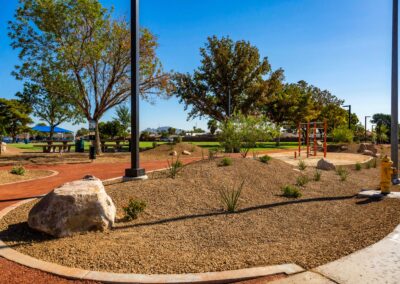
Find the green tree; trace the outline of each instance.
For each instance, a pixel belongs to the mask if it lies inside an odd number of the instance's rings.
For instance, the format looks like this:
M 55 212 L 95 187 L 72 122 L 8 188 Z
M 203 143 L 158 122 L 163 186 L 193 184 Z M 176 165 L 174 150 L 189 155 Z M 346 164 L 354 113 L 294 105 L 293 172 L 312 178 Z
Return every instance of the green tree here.
M 209 130 L 212 135 L 214 135 L 216 131 L 218 128 L 218 122 L 216 120 L 212 119 L 210 119 L 207 124 Z
M 100 122 L 99 125 L 100 138 L 103 139 L 114 139 L 123 135 L 124 133 L 124 129 L 122 125 L 119 121 L 113 120 L 114 121 Z
M 52 139 L 54 134 L 54 129 L 62 123 L 67 122 L 79 123 L 83 122 L 81 112 L 68 100 L 66 95 L 60 97 L 59 93 L 66 92 L 69 94 L 71 89 L 67 87 L 60 76 L 54 76 L 56 77 L 46 79 L 47 81 L 52 80 L 52 86 L 47 88 L 46 85 L 42 86 L 31 83 L 25 83 L 23 93 L 19 92 L 15 95 L 23 102 L 30 105 L 33 110 L 33 115 L 41 120 L 46 122 L 50 127 L 49 139 Z M 55 90 L 58 89 L 57 93 L 54 93 L 50 90 Z
M 76 136 L 81 137 L 89 135 L 89 130 L 85 128 L 81 128 L 76 132 Z
M 1 132 L 9 134 L 13 139 L 15 143 L 17 135 L 24 132 L 29 131 L 29 127 L 27 125 L 33 122 L 29 115 L 31 110 L 29 106 L 18 100 L 14 99 L 7 100 L 7 99 L 0 98 L 0 120 L 2 127 Z
M 117 117 L 114 118 L 114 120 L 118 121 L 122 125 L 124 129 L 123 136 L 126 137 L 130 131 L 131 121 L 131 113 L 129 108 L 125 105 L 121 105 L 116 107 L 116 111 Z
M 229 96 L 231 104 L 231 113 L 241 112 L 242 114 L 247 115 L 254 113 L 257 102 L 273 90 L 275 86 L 275 82 L 281 80 L 282 70 L 272 72 L 267 58 L 261 58 L 258 49 L 245 41 L 239 41 L 235 42 L 228 37 L 217 38 L 217 36 L 209 37 L 205 47 L 200 49 L 201 58 L 201 66 L 192 74 L 175 74 L 174 79 L 174 93 L 185 106 L 185 110 L 190 109 L 189 118 L 201 117 L 206 116 L 221 122 L 227 119 L 229 112 Z M 265 80 L 263 77 L 270 76 Z
M 376 138 L 378 143 L 387 142 L 391 141 L 390 140 L 391 134 L 391 115 L 387 114 L 379 113 L 372 115 L 372 118 L 371 123 L 377 124 L 376 125 Z M 385 131 L 382 132 L 381 129 Z M 381 127 L 384 126 L 383 128 Z
M 130 76 L 131 69 L 130 62 L 131 45 L 129 24 L 124 20 L 114 20 L 108 10 L 104 9 L 97 0 L 45 0 L 26 0 L 21 2 L 15 13 L 15 20 L 10 23 L 10 31 L 9 35 L 12 40 L 12 47 L 20 50 L 19 56 L 22 62 L 21 66 L 17 67 L 15 74 L 18 78 L 24 78 L 34 81 L 39 78 L 44 66 L 51 66 L 50 70 L 59 70 L 74 82 L 75 88 L 79 91 L 67 95 L 81 110 L 87 119 L 96 121 L 96 151 L 101 153 L 98 123 L 105 112 L 125 101 L 131 95 Z M 154 94 L 158 95 L 168 90 L 169 86 L 169 76 L 162 71 L 161 65 L 156 56 L 157 38 L 146 29 L 142 29 L 140 37 L 141 46 L 140 53 L 140 75 L 141 79 L 140 90 L 142 97 L 147 98 Z
M 175 135 L 176 133 L 176 128 L 170 127 L 168 129 L 168 134 L 171 135 Z

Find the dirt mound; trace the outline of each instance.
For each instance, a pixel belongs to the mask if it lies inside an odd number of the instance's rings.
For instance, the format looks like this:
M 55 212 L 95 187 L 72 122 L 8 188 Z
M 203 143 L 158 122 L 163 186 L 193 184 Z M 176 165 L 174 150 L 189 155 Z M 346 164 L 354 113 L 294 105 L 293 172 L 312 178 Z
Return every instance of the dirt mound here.
M 190 143 L 182 142 L 183 143 L 171 144 L 164 144 L 160 145 L 155 148 L 148 150 L 144 152 L 143 153 L 144 156 L 151 156 L 162 157 L 164 158 L 170 156 L 170 152 L 176 151 L 178 155 L 183 156 L 183 151 L 187 151 L 191 153 L 191 156 L 200 156 L 204 155 L 206 157 L 208 154 L 208 150 L 195 145 Z

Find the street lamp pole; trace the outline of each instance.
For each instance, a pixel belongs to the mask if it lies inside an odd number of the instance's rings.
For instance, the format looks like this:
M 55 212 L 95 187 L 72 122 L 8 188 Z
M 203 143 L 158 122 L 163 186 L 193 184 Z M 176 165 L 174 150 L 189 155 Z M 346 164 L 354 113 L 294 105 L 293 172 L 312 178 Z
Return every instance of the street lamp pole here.
M 348 120 L 348 128 L 351 129 L 351 105 L 346 105 L 342 107 L 347 108 L 348 108 L 348 117 L 349 115 Z
M 139 30 L 139 0 L 131 0 L 131 142 L 131 168 L 125 169 L 125 179 L 141 179 L 146 178 L 145 171 L 144 169 L 140 168 L 139 161 L 139 82 L 139 39 L 140 35 Z
M 370 118 L 372 116 L 365 116 L 365 142 L 367 142 L 367 118 Z
M 393 14 L 392 43 L 392 63 L 391 102 L 391 158 L 393 162 L 393 166 L 395 167 L 396 171 L 393 173 L 392 178 L 393 183 L 398 183 L 398 0 L 393 0 Z

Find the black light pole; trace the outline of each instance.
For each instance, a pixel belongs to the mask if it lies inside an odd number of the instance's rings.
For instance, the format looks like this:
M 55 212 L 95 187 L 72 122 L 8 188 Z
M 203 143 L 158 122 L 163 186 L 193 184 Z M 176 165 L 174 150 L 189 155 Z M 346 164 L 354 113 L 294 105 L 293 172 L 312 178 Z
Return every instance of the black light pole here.
M 365 116 L 365 140 L 367 143 L 367 118 L 370 118 L 370 116 Z
M 342 107 L 347 108 L 348 108 L 348 116 L 349 114 L 348 123 L 348 128 L 351 129 L 351 105 L 346 105 Z
M 125 178 L 130 179 L 141 179 L 146 178 L 145 171 L 144 169 L 140 168 L 139 161 L 139 35 L 139 0 L 131 0 L 131 148 L 131 168 L 125 169 Z
M 394 166 L 396 170 L 392 176 L 393 183 L 397 184 L 398 182 L 398 125 L 398 0 L 393 0 L 393 14 L 392 43 L 392 66 L 391 99 L 391 158 Z

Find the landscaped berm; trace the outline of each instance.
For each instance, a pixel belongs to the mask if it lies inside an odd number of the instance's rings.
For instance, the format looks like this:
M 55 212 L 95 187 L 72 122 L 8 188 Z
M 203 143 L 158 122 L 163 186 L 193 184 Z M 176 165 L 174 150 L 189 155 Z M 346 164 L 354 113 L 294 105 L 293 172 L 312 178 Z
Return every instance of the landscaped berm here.
M 0 238 L 16 250 L 43 260 L 67 266 L 102 271 L 133 273 L 177 273 L 218 271 L 286 263 L 295 263 L 306 268 L 311 268 L 339 258 L 376 242 L 391 232 L 400 221 L 399 200 L 389 199 L 374 201 L 355 197 L 361 189 L 374 189 L 378 187 L 379 163 L 341 168 L 336 171 L 317 171 L 309 166 L 302 170 L 278 160 L 232 159 L 214 159 L 197 162 L 184 166 L 173 179 L 171 171 L 151 173 L 150 180 L 108 184 L 106 190 L 117 207 L 117 220 L 113 229 L 103 232 L 92 232 L 57 239 L 30 229 L 27 224 L 28 213 L 34 203 L 25 204 L 6 215 L 0 223 Z M 235 211 L 229 214 L 221 196 L 229 197 L 231 192 L 239 196 L 237 208 L 230 208 Z M 136 213 L 145 207 L 144 211 L 129 221 L 125 217 L 125 211 Z M 295 198 L 282 196 L 284 187 L 288 196 L 299 190 L 302 196 Z M 136 200 L 130 211 L 125 209 L 129 200 Z

